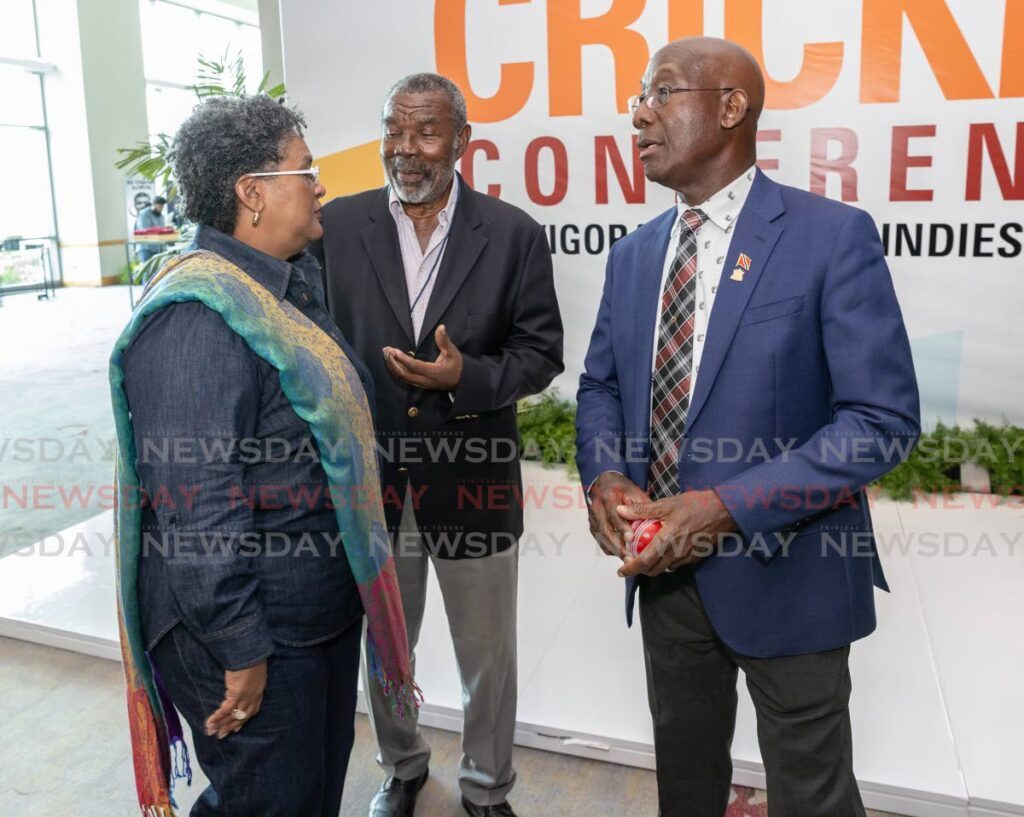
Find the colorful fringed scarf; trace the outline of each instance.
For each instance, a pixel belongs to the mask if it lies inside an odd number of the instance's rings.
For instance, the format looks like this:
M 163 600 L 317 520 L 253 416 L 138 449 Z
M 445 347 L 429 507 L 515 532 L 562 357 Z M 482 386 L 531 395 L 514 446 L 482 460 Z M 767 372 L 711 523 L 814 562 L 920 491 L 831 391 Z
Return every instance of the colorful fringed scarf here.
M 251 349 L 279 372 L 281 386 L 297 415 L 311 426 L 333 496 L 352 497 L 354 501 L 336 501 L 336 515 L 346 555 L 356 579 L 367 618 L 370 674 L 380 682 L 400 714 L 420 701 L 412 676 L 406 630 L 391 550 L 383 514 L 374 430 L 364 390 L 353 365 L 329 336 L 286 300 L 280 300 L 233 264 L 208 251 L 195 251 L 167 264 L 147 287 L 128 324 L 117 341 L 110 362 L 110 382 L 117 437 L 115 534 L 117 544 L 118 608 L 134 765 L 139 802 L 145 817 L 172 817 L 171 778 L 191 778 L 180 722 L 146 654 L 139 617 L 137 583 L 141 536 L 140 482 L 135 468 L 136 448 L 123 382 L 122 355 L 147 316 L 173 303 L 196 300 L 217 312 Z

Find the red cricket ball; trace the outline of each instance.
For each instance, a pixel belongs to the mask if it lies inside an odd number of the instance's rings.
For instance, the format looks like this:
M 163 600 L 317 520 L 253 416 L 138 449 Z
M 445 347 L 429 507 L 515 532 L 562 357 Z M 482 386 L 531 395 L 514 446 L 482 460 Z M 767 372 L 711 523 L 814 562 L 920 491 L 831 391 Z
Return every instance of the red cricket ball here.
M 662 522 L 657 519 L 634 520 L 631 524 L 633 531 L 633 536 L 629 543 L 628 548 L 632 556 L 638 556 L 648 546 L 655 536 L 662 529 Z

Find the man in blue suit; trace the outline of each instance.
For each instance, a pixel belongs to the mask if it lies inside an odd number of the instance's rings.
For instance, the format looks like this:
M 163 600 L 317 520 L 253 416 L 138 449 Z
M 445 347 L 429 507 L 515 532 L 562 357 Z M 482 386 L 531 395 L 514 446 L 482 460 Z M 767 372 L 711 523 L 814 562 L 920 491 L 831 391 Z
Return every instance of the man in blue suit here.
M 918 395 L 908 340 L 875 225 L 863 211 L 772 182 L 755 167 L 757 122 L 764 100 L 764 80 L 754 57 L 734 44 L 706 37 L 674 41 L 656 53 L 630 106 L 646 177 L 677 192 L 679 204 L 614 245 L 608 258 L 605 285 L 578 393 L 578 464 L 590 505 L 591 530 L 606 552 L 623 558 L 629 620 L 638 589 L 653 720 L 661 817 L 721 817 L 727 806 L 732 772 L 730 748 L 735 722 L 737 669 L 743 669 L 756 712 L 771 814 L 781 817 L 851 817 L 865 814 L 853 773 L 849 710 L 849 644 L 874 630 L 873 584 L 886 589 L 874 542 L 864 487 L 907 456 L 919 433 Z M 660 519 L 662 530 L 638 558 L 629 557 L 632 520 Z

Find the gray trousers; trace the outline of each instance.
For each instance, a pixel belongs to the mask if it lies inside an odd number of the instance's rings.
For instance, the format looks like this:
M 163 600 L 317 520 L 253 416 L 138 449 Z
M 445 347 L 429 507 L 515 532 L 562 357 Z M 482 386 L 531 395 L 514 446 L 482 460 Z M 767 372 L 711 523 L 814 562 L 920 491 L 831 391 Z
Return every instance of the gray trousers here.
M 426 550 L 418 531 L 411 503 L 407 497 L 394 547 L 396 568 L 415 671 L 415 654 L 425 607 L 428 565 L 433 564 L 443 599 L 461 681 L 464 718 L 459 783 L 463 795 L 474 804 L 484 806 L 502 803 L 515 782 L 512 755 L 517 699 L 517 626 L 518 546 L 486 557 L 455 560 L 435 558 Z M 381 693 L 379 684 L 368 679 L 363 661 L 363 687 L 367 692 L 371 722 L 379 745 L 378 761 L 387 774 L 403 780 L 415 779 L 428 767 L 431 750 L 420 731 L 415 711 L 402 719 L 395 716 Z
M 731 745 L 736 718 L 738 669 L 743 669 L 756 712 L 758 737 L 767 777 L 768 814 L 778 817 L 865 817 L 852 765 L 852 741 L 848 706 L 851 690 L 848 666 L 849 647 L 811 654 L 771 658 L 751 658 L 734 653 L 717 636 L 704 609 L 691 568 L 641 580 L 640 607 L 655 744 L 660 817 L 722 817 L 727 811 L 732 774 Z

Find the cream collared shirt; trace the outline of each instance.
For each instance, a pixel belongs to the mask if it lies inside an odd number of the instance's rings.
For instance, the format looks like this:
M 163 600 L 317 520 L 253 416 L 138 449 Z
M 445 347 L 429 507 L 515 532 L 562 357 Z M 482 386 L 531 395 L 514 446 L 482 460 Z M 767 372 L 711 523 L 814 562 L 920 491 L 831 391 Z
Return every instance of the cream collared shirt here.
M 701 204 L 692 206 L 680 200 L 677 205 L 678 217 L 673 226 L 663 269 L 651 361 L 652 371 L 658 347 L 662 300 L 669 273 L 677 252 L 683 213 L 690 209 L 700 209 L 708 218 L 697 232 L 697 278 L 696 283 L 693 355 L 689 397 L 691 405 L 699 372 L 704 344 L 715 298 L 721 279 L 732 236 L 733 229 L 751 188 L 756 169 L 752 166 L 740 176 Z
M 459 179 L 454 177 L 447 205 L 438 215 L 438 224 L 430 238 L 426 251 L 422 250 L 413 220 L 406 214 L 393 188 L 389 191 L 389 207 L 397 227 L 415 338 L 419 341 L 426 310 L 437 279 L 458 197 Z

